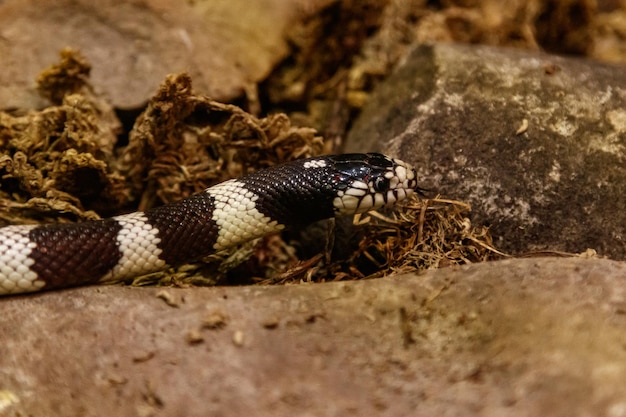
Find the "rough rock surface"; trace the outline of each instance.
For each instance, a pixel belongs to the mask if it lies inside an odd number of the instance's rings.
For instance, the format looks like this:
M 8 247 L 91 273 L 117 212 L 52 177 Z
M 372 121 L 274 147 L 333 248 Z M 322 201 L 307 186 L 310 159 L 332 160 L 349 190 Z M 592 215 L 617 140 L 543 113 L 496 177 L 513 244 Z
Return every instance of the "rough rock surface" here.
M 444 196 L 472 203 L 476 223 L 490 225 L 497 247 L 513 253 L 541 250 L 581 252 L 590 247 L 614 259 L 626 259 L 626 109 L 626 72 L 623 67 L 611 66 L 587 60 L 565 58 L 531 52 L 485 47 L 440 44 L 418 47 L 374 93 L 350 133 L 346 150 L 384 149 L 401 158 L 416 163 L 426 185 Z
M 165 0 L 131 1 L 123 2 L 108 0 L 59 0 L 42 2 L 31 0 L 9 0 L 0 2 L 0 99 L 2 108 L 29 108 L 42 106 L 33 88 L 37 74 L 56 60 L 60 50 L 65 47 L 78 48 L 93 65 L 92 81 L 97 88 L 109 95 L 114 107 L 127 109 L 144 105 L 168 73 L 188 72 L 193 78 L 196 91 L 222 101 L 233 99 L 267 76 L 270 71 L 288 52 L 284 31 L 303 18 L 316 12 L 329 1 L 270 0 L 259 2 L 220 0 L 193 2 L 180 2 Z
M 357 415 L 404 416 L 548 416 L 626 416 L 626 349 L 626 264 L 609 260 L 553 259 L 536 258 L 487 263 L 369 281 L 276 287 L 248 287 L 179 289 L 96 287 L 1 299 L 0 343 L 0 416 L 105 416 L 243 416 L 334 416 Z

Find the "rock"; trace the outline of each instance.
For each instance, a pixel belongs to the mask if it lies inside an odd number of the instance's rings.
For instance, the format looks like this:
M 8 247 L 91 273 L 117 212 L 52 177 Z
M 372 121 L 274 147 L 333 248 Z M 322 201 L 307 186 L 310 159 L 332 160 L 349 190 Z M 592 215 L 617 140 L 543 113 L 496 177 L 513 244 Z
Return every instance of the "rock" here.
M 3 109 L 40 107 L 44 105 L 33 91 L 34 80 L 39 72 L 57 60 L 58 52 L 65 47 L 78 48 L 93 65 L 92 79 L 95 86 L 110 96 L 113 105 L 118 108 L 131 109 L 144 105 L 167 74 L 186 71 L 193 77 L 195 90 L 219 100 L 228 101 L 240 95 L 253 84 L 266 77 L 276 63 L 285 57 L 288 51 L 284 32 L 306 16 L 315 15 L 329 0 L 306 1 L 276 0 L 261 2 L 214 0 L 207 2 L 180 2 L 165 0 L 120 3 L 108 1 L 58 0 L 42 2 L 31 0 L 8 0 L 0 3 L 0 101 Z
M 626 329 L 626 264 L 610 260 L 548 259 L 511 260 L 431 271 L 421 276 L 407 275 L 375 280 L 308 285 L 178 289 L 95 287 L 0 299 L 3 317 L 0 323 L 0 415 L 91 416 L 116 415 L 205 416 L 381 415 L 514 416 L 566 415 L 623 416 L 626 409 L 626 351 L 623 346 Z
M 490 225 L 496 246 L 511 253 L 547 250 L 581 252 L 591 248 L 614 259 L 626 260 L 626 71 L 621 67 L 585 60 L 560 57 L 511 49 L 441 44 L 418 47 L 374 93 L 349 134 L 347 151 L 385 150 L 398 157 L 417 164 L 426 186 L 448 198 L 467 201 L 472 205 L 475 223 Z

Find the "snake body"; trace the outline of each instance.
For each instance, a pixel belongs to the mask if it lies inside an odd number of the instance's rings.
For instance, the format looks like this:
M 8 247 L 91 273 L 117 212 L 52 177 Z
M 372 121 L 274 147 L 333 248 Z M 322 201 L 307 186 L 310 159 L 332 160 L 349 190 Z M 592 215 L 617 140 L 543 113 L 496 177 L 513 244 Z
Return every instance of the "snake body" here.
M 71 224 L 13 225 L 0 228 L 0 295 L 21 293 L 121 280 L 158 271 L 168 267 L 189 263 L 244 242 L 291 227 L 303 226 L 322 219 L 359 213 L 394 204 L 418 190 L 415 169 L 403 162 L 378 153 L 332 155 L 298 160 L 256 171 L 243 177 L 222 182 L 188 198 L 143 212 L 136 212 L 105 219 Z

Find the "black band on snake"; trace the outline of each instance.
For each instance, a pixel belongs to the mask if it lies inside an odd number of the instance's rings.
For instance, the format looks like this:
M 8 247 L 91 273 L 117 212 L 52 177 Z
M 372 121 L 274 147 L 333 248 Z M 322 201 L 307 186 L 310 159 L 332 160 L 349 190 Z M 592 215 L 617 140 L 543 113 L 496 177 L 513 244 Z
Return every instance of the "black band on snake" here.
M 142 212 L 136 212 L 107 219 L 71 224 L 58 224 L 31 226 L 17 225 L 0 228 L 0 295 L 21 293 L 121 280 L 159 271 L 166 268 L 196 261 L 209 255 L 253 239 L 291 227 L 303 226 L 319 220 L 344 215 L 351 215 L 395 204 L 418 190 L 415 169 L 403 162 L 378 153 L 323 156 L 299 160 L 256 171 L 246 176 L 220 183 L 186 199 Z

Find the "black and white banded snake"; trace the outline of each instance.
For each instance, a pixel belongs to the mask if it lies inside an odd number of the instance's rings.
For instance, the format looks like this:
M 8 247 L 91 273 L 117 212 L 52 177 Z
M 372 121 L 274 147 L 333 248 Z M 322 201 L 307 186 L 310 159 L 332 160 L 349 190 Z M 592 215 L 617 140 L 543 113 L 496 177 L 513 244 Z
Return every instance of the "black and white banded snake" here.
M 253 239 L 288 228 L 307 225 L 318 220 L 344 215 L 351 215 L 392 205 L 419 190 L 415 170 L 407 163 L 377 153 L 331 155 L 298 160 L 256 171 L 243 177 L 222 182 L 188 198 L 143 212 L 136 212 L 105 219 L 69 224 L 13 225 L 0 228 L 0 295 L 13 294 L 114 281 L 135 277 L 194 261 Z

